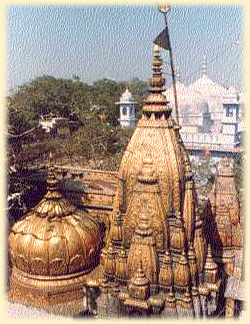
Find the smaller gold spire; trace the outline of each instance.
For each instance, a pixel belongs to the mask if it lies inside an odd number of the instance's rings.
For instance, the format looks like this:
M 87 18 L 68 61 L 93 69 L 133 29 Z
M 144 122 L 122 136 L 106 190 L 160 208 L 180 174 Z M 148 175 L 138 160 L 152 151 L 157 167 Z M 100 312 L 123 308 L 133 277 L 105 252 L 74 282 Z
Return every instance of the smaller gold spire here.
M 120 212 L 120 210 L 116 210 L 115 213 L 114 218 L 111 224 L 110 233 L 110 237 L 113 243 L 113 244 L 118 245 L 122 243 L 122 218 Z
M 218 272 L 218 266 L 213 259 L 211 246 L 209 243 L 208 247 L 206 261 L 204 268 L 205 272 L 205 280 L 207 283 L 211 283 L 215 284 L 217 280 Z
M 186 254 L 184 248 L 179 258 L 179 260 L 176 260 L 174 263 L 174 285 L 179 288 L 185 288 L 189 286 L 189 278 L 190 280 L 188 264 Z
M 116 270 L 115 253 L 115 251 L 112 243 L 110 241 L 110 244 L 107 251 L 105 263 L 105 267 L 104 272 L 106 277 L 112 280 L 114 279 Z
M 187 256 L 188 261 L 190 269 L 190 273 L 192 284 L 193 286 L 197 286 L 198 282 L 198 270 L 196 262 L 196 254 L 193 245 L 193 244 L 191 241 Z
M 145 275 L 142 269 L 142 262 L 140 258 L 139 266 L 137 271 L 133 277 L 131 278 L 129 286 L 129 292 L 131 296 L 135 298 L 144 300 L 148 299 L 149 295 L 149 281 Z
M 126 261 L 127 261 L 126 254 L 124 247 L 122 246 L 118 254 L 118 257 L 116 261 L 116 277 L 118 280 L 125 281 L 127 278 Z
M 165 253 L 165 255 L 164 253 L 162 264 L 160 268 L 159 278 L 158 279 L 159 285 L 160 285 L 164 288 L 166 288 L 171 289 L 173 285 L 173 274 L 172 263 L 172 259 L 169 251 L 167 249 Z
M 176 212 L 176 216 L 175 223 L 173 223 L 173 227 L 176 228 L 172 231 L 170 231 L 170 247 L 175 250 L 180 251 L 185 247 L 185 237 L 183 221 L 181 217 L 180 212 Z

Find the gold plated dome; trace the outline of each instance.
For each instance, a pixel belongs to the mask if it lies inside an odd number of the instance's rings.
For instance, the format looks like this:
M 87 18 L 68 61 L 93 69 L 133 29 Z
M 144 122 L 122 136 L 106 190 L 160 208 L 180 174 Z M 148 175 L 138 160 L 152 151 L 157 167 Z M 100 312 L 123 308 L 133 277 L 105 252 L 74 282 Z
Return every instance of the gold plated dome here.
M 71 285 L 82 282 L 85 274 L 89 273 L 97 264 L 102 241 L 102 234 L 99 227 L 99 224 L 85 213 L 81 213 L 65 199 L 57 189 L 57 181 L 50 166 L 47 178 L 47 192 L 45 196 L 38 205 L 34 208 L 22 219 L 13 225 L 10 231 L 9 240 L 9 244 L 11 259 L 13 266 L 12 278 L 13 284 L 12 288 L 15 289 L 20 282 L 25 286 L 30 288 L 35 286 L 40 287 L 44 292 L 48 289 L 53 294 L 53 289 L 58 290 L 60 284 L 64 291 Z

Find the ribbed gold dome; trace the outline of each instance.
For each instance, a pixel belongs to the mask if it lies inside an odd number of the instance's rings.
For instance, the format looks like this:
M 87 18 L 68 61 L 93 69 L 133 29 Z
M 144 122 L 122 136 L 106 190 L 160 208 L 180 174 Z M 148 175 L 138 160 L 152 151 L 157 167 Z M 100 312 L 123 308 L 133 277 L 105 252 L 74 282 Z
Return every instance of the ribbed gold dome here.
M 56 186 L 57 181 L 51 173 L 48 177 L 47 184 L 48 189 L 47 193 L 40 203 L 33 209 L 21 220 L 14 224 L 10 231 L 9 240 L 11 260 L 15 268 L 24 272 L 28 275 L 50 276 L 62 276 L 74 274 L 83 274 L 91 271 L 96 264 L 98 257 L 102 236 L 97 222 L 85 213 L 80 213 L 57 191 Z

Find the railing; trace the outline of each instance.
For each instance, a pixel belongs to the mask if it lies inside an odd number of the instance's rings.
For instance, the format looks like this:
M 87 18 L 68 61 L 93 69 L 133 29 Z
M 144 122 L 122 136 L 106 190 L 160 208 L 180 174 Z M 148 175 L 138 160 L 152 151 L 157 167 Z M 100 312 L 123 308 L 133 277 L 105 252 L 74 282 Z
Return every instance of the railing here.
M 181 132 L 181 136 L 184 143 L 187 144 L 193 144 L 214 145 L 218 145 L 229 146 L 233 147 L 237 144 L 235 140 L 235 135 L 218 134 L 202 133 L 189 133 Z
M 64 176 L 65 177 L 67 176 L 73 179 L 78 179 L 76 178 L 82 179 L 85 181 L 95 181 L 99 180 L 102 181 L 106 181 L 112 184 L 117 184 L 118 176 L 118 172 L 116 171 L 111 171 L 95 170 L 84 168 L 79 167 L 63 166 L 58 166 L 57 164 L 57 168 L 60 169 Z

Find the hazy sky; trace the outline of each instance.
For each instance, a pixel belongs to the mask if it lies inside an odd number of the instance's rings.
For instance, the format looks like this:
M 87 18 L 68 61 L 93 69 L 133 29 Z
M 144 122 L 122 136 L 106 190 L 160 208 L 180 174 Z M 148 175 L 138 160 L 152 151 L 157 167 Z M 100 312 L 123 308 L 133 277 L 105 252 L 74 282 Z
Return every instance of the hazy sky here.
M 37 77 L 45 74 L 65 78 L 70 78 L 74 75 L 78 75 L 83 81 L 90 83 L 95 80 L 103 78 L 109 78 L 115 80 L 128 80 L 135 76 L 147 81 L 151 74 L 152 42 L 164 27 L 164 19 L 155 6 L 30 6 L 7 6 L 8 89 L 12 89 Z M 243 37 L 242 33 L 243 19 L 243 8 L 239 6 L 224 6 L 173 6 L 168 16 L 169 27 L 174 57 L 175 66 L 179 71 L 182 83 L 189 84 L 201 75 L 202 59 L 205 54 L 207 58 L 207 75 L 216 82 L 226 85 L 232 84 L 241 86 L 242 82 L 242 68 Z M 169 61 L 168 51 L 163 51 L 163 57 L 165 61 Z M 170 82 L 172 78 L 168 77 L 166 81 Z

